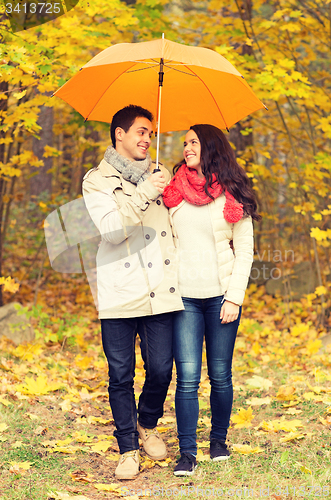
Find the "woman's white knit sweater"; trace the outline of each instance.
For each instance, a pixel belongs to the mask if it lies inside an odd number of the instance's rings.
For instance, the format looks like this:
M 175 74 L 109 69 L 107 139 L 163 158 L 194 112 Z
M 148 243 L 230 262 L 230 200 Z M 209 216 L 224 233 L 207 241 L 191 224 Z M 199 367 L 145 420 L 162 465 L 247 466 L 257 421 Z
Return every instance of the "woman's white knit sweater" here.
M 179 289 L 182 297 L 199 298 L 204 298 L 213 297 L 221 295 L 222 289 L 219 281 L 218 272 L 218 266 L 216 246 L 211 220 L 210 213 L 207 205 L 201 206 L 196 206 L 189 203 L 184 203 L 174 215 L 174 223 L 180 244 L 179 249 Z
M 220 286 L 220 295 L 224 294 L 227 300 L 242 306 L 253 260 L 253 226 L 251 217 L 244 217 L 235 223 L 230 223 L 225 220 L 223 212 L 225 201 L 225 197 L 223 194 L 205 206 L 192 207 L 197 211 L 191 211 L 192 206 L 184 200 L 177 206 L 169 209 L 170 221 L 173 233 L 175 245 L 179 253 L 183 244 L 186 249 L 190 243 L 187 244 L 185 235 L 182 231 L 182 239 L 179 235 L 176 220 L 179 211 L 186 205 L 191 214 L 190 218 L 191 224 L 195 223 L 192 233 L 197 232 L 195 242 L 199 241 L 199 249 L 201 247 L 200 243 L 205 243 L 205 249 L 210 252 L 212 248 L 211 239 L 209 236 L 208 224 L 211 223 L 214 242 L 214 250 L 217 256 L 217 264 L 218 282 Z M 205 217 L 207 222 L 201 221 L 197 230 L 195 222 L 199 210 L 202 210 L 201 214 L 209 212 L 209 218 Z M 200 276 L 195 285 L 196 288 L 200 289 Z M 214 259 L 211 257 L 211 269 L 214 269 Z M 234 252 L 230 246 L 230 240 L 233 240 Z M 203 262 L 199 264 L 199 270 L 203 266 Z M 213 281 L 212 289 L 216 283 Z M 186 282 L 182 284 L 186 288 Z

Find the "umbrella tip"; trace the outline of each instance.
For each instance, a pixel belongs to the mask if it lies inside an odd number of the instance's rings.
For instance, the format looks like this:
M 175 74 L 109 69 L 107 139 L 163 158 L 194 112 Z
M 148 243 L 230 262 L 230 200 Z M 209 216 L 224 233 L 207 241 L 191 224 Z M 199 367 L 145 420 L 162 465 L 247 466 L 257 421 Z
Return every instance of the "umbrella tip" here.
M 263 106 L 264 106 L 267 111 L 268 109 L 268 108 L 264 103 Z
M 226 128 L 227 132 L 229 132 L 229 128 L 227 126 Z

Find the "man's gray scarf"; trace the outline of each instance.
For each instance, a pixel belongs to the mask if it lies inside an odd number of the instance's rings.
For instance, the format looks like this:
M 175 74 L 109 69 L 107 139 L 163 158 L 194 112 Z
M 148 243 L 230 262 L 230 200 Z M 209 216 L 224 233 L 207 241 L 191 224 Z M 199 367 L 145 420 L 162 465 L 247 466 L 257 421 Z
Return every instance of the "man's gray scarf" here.
M 123 156 L 116 151 L 114 147 L 110 146 L 106 149 L 104 157 L 105 161 L 118 170 L 122 175 L 124 179 L 136 185 L 141 183 L 148 178 L 152 174 L 149 170 L 152 162 L 149 152 L 144 160 L 139 160 L 133 161 Z

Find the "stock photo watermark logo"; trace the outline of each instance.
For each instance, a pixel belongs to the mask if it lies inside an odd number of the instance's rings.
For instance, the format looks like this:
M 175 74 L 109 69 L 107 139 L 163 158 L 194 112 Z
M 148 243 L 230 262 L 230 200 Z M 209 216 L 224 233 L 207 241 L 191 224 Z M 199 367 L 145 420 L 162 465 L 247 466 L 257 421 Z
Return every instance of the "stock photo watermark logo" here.
M 290 262 L 294 263 L 295 259 L 294 252 L 292 249 L 285 250 L 271 249 L 269 244 L 268 248 L 262 251 L 256 253 L 250 274 L 250 282 L 264 282 L 270 280 L 278 280 L 282 278 L 282 264 Z
M 51 266 L 56 272 L 74 274 L 85 273 L 87 277 L 96 307 L 99 311 L 120 306 L 128 302 L 136 300 L 148 292 L 145 275 L 148 276 L 149 284 L 153 290 L 162 282 L 164 275 L 162 253 L 155 229 L 150 227 L 130 226 L 123 228 L 117 213 L 113 213 L 112 230 L 100 232 L 92 220 L 86 206 L 98 205 L 99 193 L 93 193 L 81 198 L 77 199 L 58 208 L 48 215 L 44 222 L 45 239 Z M 105 290 L 109 287 L 110 293 L 105 299 L 102 293 L 98 295 L 98 288 Z
M 17 32 L 41 25 L 57 18 L 67 13 L 78 4 L 79 0 L 49 0 L 44 2 L 36 0 L 1 0 L 5 7 L 5 14 L 9 19 L 13 33 Z

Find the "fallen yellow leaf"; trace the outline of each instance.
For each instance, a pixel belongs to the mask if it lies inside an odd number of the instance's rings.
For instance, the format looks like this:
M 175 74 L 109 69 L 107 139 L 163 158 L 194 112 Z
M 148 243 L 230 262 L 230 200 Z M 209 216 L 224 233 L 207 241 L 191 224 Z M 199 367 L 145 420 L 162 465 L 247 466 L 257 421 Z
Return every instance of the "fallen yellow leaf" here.
M 0 397 L 0 404 L 1 402 L 4 406 L 8 407 L 6 406 L 10 406 L 8 405 L 11 404 L 10 402 L 2 397 Z
M 300 400 L 295 400 L 297 401 L 292 401 L 288 403 L 282 405 L 283 408 L 288 408 L 298 405 L 300 402 Z
M 269 380 L 259 376 L 255 375 L 252 375 L 254 376 L 247 380 L 246 379 L 246 384 L 251 387 L 254 388 L 265 390 L 269 390 L 273 383 Z
M 8 425 L 4 423 L 0 423 L 0 432 L 2 432 L 6 430 L 7 428 L 8 430 Z
M 27 417 L 31 419 L 32 420 L 39 420 L 39 416 L 36 415 L 31 413 L 25 413 L 25 417 Z
M 140 467 L 142 471 L 143 470 L 151 468 L 155 466 L 155 461 L 154 461 L 150 459 L 146 458 L 143 462 L 140 463 Z
M 52 491 L 48 492 L 48 496 L 51 498 L 53 498 L 56 500 L 90 500 L 89 497 L 87 497 L 83 495 L 74 495 L 74 496 L 67 494 L 69 493 L 64 493 L 56 491 L 57 492 L 50 492 Z
M 71 403 L 70 403 L 69 399 L 65 399 L 63 402 L 59 403 L 59 407 L 60 406 L 62 411 L 65 412 L 70 411 L 72 407 Z
M 107 460 L 114 461 L 118 461 L 120 456 L 119 454 L 110 454 L 105 457 Z
M 168 431 L 169 430 L 171 430 L 171 427 L 166 427 L 158 426 L 157 429 L 159 433 L 164 433 Z
M 123 493 L 122 489 L 121 484 L 117 483 L 105 484 L 97 483 L 93 485 L 97 490 L 102 491 L 107 491 L 116 492 L 121 494 Z
M 297 397 L 293 394 L 296 392 L 296 388 L 293 386 L 281 386 L 278 391 L 276 396 L 277 400 L 282 401 L 289 401 L 297 399 L 295 398 Z
M 20 469 L 26 470 L 30 469 L 33 464 L 34 463 L 26 461 L 24 462 L 19 462 L 11 461 L 10 464 L 19 468 Z
M 57 453 L 55 452 L 67 454 L 73 454 L 81 448 L 75 447 L 55 447 L 51 450 L 49 451 L 52 453 Z
M 298 410 L 294 408 L 290 408 L 284 413 L 291 415 L 297 415 L 302 413 L 302 410 Z
M 95 480 L 92 475 L 81 470 L 80 470 L 70 473 L 69 473 L 69 474 L 73 480 L 74 481 L 87 483 L 91 483 L 95 481 Z
M 297 432 L 296 433 L 292 432 L 291 431 L 288 435 L 279 439 L 280 442 L 287 442 L 302 439 L 305 437 L 304 434 L 301 434 Z
M 25 376 L 25 384 L 20 384 L 16 386 L 16 390 L 24 394 L 35 395 L 43 395 L 57 390 L 63 386 L 63 383 L 52 383 L 43 375 L 39 375 L 36 380 L 32 377 Z
M 161 467 L 168 467 L 170 462 L 173 461 L 169 457 L 164 460 L 160 461 L 155 461 L 155 463 Z
M 250 427 L 252 426 L 251 422 L 254 417 L 251 407 L 250 406 L 247 410 L 240 408 L 237 414 L 232 416 L 231 419 L 235 424 L 235 428 L 245 428 Z
M 165 424 L 174 423 L 176 421 L 175 417 L 171 416 L 165 416 L 161 418 L 157 421 L 161 424 Z
M 209 448 L 210 444 L 210 442 L 208 441 L 204 441 L 197 443 L 197 447 L 200 448 Z
M 235 444 L 232 446 L 232 450 L 241 454 L 248 455 L 250 454 L 261 453 L 264 451 L 263 449 L 257 446 L 258 447 L 253 448 L 249 445 L 239 444 Z
M 17 449 L 15 448 L 19 448 L 23 446 L 23 442 L 21 441 L 15 441 L 12 445 L 11 447 Z
M 98 424 L 106 425 L 112 421 L 113 420 L 109 419 L 107 420 L 100 417 L 90 416 L 88 416 L 87 419 L 86 419 L 89 424 Z
M 307 466 L 301 465 L 300 468 L 300 470 L 306 474 L 308 474 L 312 475 L 312 474 L 311 470 L 306 467 Z
M 263 398 L 254 397 L 254 398 L 247 399 L 246 402 L 248 405 L 255 406 L 263 405 L 271 403 L 272 399 L 271 397 L 267 397 Z
M 96 453 L 105 452 L 108 450 L 111 445 L 112 444 L 108 441 L 100 441 L 92 445 L 91 446 L 91 451 Z
M 198 462 L 210 460 L 209 454 L 207 455 L 203 454 L 202 450 L 200 449 L 198 449 L 196 457 L 196 459 Z

